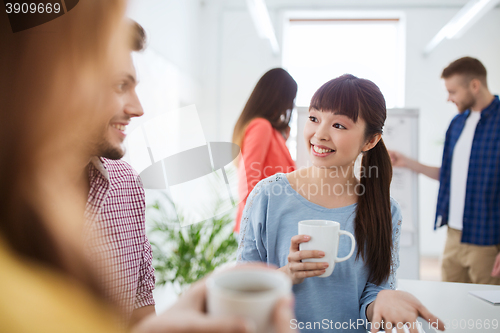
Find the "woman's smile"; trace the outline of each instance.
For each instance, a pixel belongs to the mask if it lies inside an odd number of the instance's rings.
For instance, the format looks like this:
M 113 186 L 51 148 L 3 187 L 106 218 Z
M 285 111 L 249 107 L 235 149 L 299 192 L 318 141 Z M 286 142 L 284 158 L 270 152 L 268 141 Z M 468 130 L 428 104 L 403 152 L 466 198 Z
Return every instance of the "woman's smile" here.
M 325 157 L 333 154 L 334 152 L 335 154 L 335 150 L 329 148 L 324 146 L 319 145 L 315 145 L 311 143 L 311 150 L 313 155 L 316 156 L 321 157 Z

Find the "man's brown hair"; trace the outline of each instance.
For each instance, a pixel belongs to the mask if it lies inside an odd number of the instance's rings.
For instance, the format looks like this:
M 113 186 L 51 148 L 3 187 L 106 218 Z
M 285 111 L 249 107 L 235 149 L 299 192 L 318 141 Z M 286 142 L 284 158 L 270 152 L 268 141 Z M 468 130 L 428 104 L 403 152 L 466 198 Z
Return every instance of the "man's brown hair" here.
M 487 83 L 486 79 L 487 73 L 486 69 L 482 63 L 477 59 L 470 57 L 464 57 L 454 61 L 447 66 L 443 71 L 440 78 L 446 79 L 458 74 L 463 76 L 467 84 L 473 79 L 479 79 L 483 85 L 487 88 Z
M 132 51 L 141 51 L 145 49 L 146 43 L 146 34 L 144 29 L 140 24 L 133 20 L 131 20 L 131 45 Z

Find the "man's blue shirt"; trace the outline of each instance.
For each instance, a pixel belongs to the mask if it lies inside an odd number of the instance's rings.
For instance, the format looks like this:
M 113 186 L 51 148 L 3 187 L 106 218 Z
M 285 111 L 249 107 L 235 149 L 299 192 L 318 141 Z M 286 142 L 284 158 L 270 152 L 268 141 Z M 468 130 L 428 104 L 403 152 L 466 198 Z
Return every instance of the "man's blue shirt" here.
M 491 104 L 481 111 L 481 118 L 476 127 L 471 150 L 466 187 L 466 192 L 463 219 L 462 242 L 478 245 L 491 245 L 500 244 L 500 100 L 496 95 Z M 467 119 L 471 111 L 467 110 L 462 114 L 457 115 L 452 121 L 447 131 L 440 174 L 440 185 L 436 213 L 435 229 L 448 223 L 450 192 L 450 182 L 452 159 L 454 148 L 461 134 Z

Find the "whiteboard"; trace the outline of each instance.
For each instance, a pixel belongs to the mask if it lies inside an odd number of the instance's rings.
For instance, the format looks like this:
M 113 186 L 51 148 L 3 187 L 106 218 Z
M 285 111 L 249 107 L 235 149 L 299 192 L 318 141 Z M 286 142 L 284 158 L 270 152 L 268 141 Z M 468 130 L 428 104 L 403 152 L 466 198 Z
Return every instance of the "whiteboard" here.
M 418 181 L 417 174 L 407 169 L 399 168 L 394 168 L 391 186 L 391 196 L 401 205 L 403 220 L 400 241 L 400 266 L 398 270 L 398 278 L 411 279 L 419 279 L 419 258 L 418 223 Z M 418 110 L 414 109 L 388 109 L 386 122 L 384 128 L 383 139 L 386 145 L 389 150 L 397 150 L 414 159 L 418 160 Z M 305 141 L 303 138 L 303 131 L 305 123 L 308 119 L 308 107 L 297 107 L 297 150 L 296 154 L 297 158 L 296 163 L 298 168 L 308 167 L 309 163 L 309 159 Z
M 419 255 L 418 204 L 418 175 L 406 168 L 394 168 L 391 186 L 391 195 L 401 206 L 403 221 L 400 242 L 400 267 L 398 270 L 398 278 L 409 279 L 419 279 L 419 268 L 420 259 Z M 418 160 L 418 110 L 414 109 L 388 109 L 386 122 L 384 128 L 383 139 L 388 149 L 398 151 L 413 159 Z

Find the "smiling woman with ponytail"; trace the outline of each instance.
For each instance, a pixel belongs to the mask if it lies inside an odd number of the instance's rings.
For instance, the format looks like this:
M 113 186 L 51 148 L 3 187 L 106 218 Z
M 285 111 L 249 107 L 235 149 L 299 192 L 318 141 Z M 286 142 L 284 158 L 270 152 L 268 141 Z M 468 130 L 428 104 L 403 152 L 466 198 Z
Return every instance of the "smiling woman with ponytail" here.
M 347 74 L 327 82 L 312 97 L 308 120 L 304 128 L 304 137 L 312 166 L 286 174 L 278 173 L 259 182 L 249 196 L 243 213 L 238 261 L 263 261 L 276 265 L 282 271 L 291 277 L 296 298 L 296 327 L 311 332 L 335 331 L 341 326 L 345 331 L 347 323 L 350 332 L 378 331 L 382 322 L 400 326 L 407 322 L 415 322 L 418 316 L 434 322 L 438 319 L 428 312 L 418 300 L 410 294 L 396 290 L 396 271 L 399 265 L 399 237 L 402 221 L 401 210 L 397 202 L 390 197 L 390 185 L 392 177 L 392 168 L 389 155 L 381 137 L 386 115 L 385 100 L 379 88 L 371 81 Z M 326 258 L 326 254 L 319 251 L 300 250 L 299 244 L 311 240 L 310 235 L 297 235 L 298 222 L 303 220 L 332 220 L 340 223 L 340 229 L 354 234 L 357 248 L 356 255 L 343 262 L 337 263 L 330 276 L 319 278 L 328 268 L 328 262 L 303 262 L 303 259 Z M 352 247 L 349 240 L 341 238 L 338 244 L 338 257 L 344 257 Z M 362 167 L 359 180 L 354 174 L 354 162 L 362 154 Z M 358 323 L 352 327 L 349 323 Z

